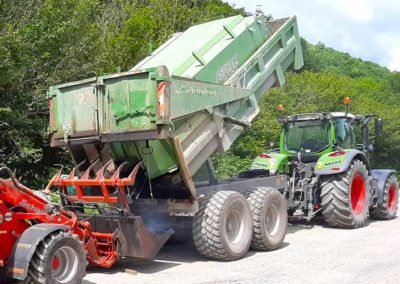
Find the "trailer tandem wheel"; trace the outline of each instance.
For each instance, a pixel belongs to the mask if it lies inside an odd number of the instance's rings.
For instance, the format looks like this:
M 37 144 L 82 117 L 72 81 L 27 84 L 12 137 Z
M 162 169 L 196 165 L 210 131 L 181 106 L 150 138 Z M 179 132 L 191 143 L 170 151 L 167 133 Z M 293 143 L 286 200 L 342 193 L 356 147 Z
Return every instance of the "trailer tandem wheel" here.
M 82 244 L 77 235 L 75 235 L 70 232 L 59 231 L 49 235 L 39 244 L 32 258 L 29 269 L 28 276 L 28 283 L 36 283 L 43 284 L 47 283 L 58 284 L 77 284 L 81 283 L 83 278 L 86 273 L 86 254 Z
M 287 215 L 287 204 L 282 194 L 277 190 L 273 188 L 268 188 L 260 187 L 251 192 L 247 200 L 249 203 L 251 208 L 253 219 L 253 237 L 251 247 L 256 250 L 267 251 L 278 249 L 282 246 L 286 233 L 288 216 Z
M 193 221 L 193 237 L 196 248 L 200 254 L 209 258 L 219 260 L 225 260 L 227 261 L 241 259 L 248 251 L 252 240 L 252 217 L 250 207 L 247 201 L 243 195 L 237 192 L 231 191 L 219 191 L 211 196 L 200 201 L 200 205 L 199 210 L 196 214 Z

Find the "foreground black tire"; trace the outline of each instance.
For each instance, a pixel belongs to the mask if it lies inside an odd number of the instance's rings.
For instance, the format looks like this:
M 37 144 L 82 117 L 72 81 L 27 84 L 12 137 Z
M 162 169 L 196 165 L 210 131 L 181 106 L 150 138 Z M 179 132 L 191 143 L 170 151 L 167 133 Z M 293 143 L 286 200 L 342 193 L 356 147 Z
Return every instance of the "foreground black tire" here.
M 370 214 L 371 218 L 382 220 L 389 220 L 395 218 L 397 213 L 398 205 L 398 196 L 399 188 L 397 179 L 395 175 L 391 175 L 387 180 L 384 186 L 383 197 L 383 202 L 376 207 L 371 209 Z
M 29 269 L 28 274 L 29 283 L 50 284 L 76 284 L 81 283 L 86 271 L 86 254 L 78 237 L 70 232 L 59 231 L 49 235 L 39 244 L 32 258 Z
M 253 220 L 253 237 L 251 247 L 256 250 L 267 251 L 278 249 L 282 246 L 286 233 L 288 216 L 287 215 L 287 205 L 285 200 L 281 193 L 277 190 L 272 188 L 257 188 L 249 195 L 248 200 L 252 212 Z
M 193 237 L 195 246 L 201 255 L 212 259 L 229 261 L 240 259 L 246 254 L 249 249 L 252 238 L 252 217 L 249 204 L 242 194 L 237 192 L 229 191 L 221 191 L 208 198 L 200 200 L 199 210 L 196 214 L 193 220 Z
M 325 178 L 321 185 L 322 188 L 321 193 L 323 213 L 324 219 L 330 226 L 348 228 L 357 228 L 365 226 L 368 218 L 369 200 L 369 192 L 368 171 L 362 161 L 354 160 L 351 164 L 348 170 L 342 173 Z

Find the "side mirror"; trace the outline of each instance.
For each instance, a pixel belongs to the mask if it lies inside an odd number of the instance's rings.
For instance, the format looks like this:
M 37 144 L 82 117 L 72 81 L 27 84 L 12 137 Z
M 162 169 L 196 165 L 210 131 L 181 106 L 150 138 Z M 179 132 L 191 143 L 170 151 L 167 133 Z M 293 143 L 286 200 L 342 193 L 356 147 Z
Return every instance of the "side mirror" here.
M 383 119 L 379 118 L 375 119 L 375 135 L 378 136 L 382 136 L 383 134 Z

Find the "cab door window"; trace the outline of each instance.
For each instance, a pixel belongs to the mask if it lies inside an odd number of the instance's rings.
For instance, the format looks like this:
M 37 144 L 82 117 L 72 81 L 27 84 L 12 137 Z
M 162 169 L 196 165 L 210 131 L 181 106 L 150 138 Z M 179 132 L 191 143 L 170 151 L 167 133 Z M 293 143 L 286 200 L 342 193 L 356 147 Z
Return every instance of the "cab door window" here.
M 353 129 L 350 123 L 347 119 L 337 119 L 334 124 L 335 126 L 335 137 L 339 143 L 340 146 L 345 149 L 350 149 L 355 147 L 355 140 L 354 138 Z

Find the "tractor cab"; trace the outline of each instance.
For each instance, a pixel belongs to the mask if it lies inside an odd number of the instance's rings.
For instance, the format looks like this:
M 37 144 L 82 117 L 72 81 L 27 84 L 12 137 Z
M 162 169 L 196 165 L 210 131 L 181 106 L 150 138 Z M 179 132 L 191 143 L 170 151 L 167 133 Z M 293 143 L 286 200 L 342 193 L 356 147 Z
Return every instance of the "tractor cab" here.
M 316 160 L 322 155 L 328 152 L 331 152 L 338 147 L 351 149 L 355 147 L 355 139 L 352 125 L 355 118 L 354 115 L 343 113 L 313 113 L 309 114 L 299 114 L 282 118 L 283 125 L 281 134 L 280 149 L 280 153 L 286 155 L 291 159 L 297 159 L 299 155 L 307 159 Z
M 369 152 L 373 151 L 374 138 L 370 139 L 368 123 L 374 118 L 375 120 L 375 130 L 376 136 L 382 135 L 382 120 L 375 115 L 354 115 L 347 112 L 331 112 L 329 113 L 309 113 L 286 116 L 281 118 L 282 128 L 280 139 L 280 143 L 279 152 L 275 151 L 264 153 L 255 158 L 250 169 L 266 169 L 272 174 L 290 172 L 289 165 L 295 162 L 315 164 L 322 160 L 329 160 L 335 156 L 337 151 L 343 151 L 356 149 L 361 152 L 368 158 Z M 358 128 L 359 130 L 361 141 L 357 144 L 354 128 Z

